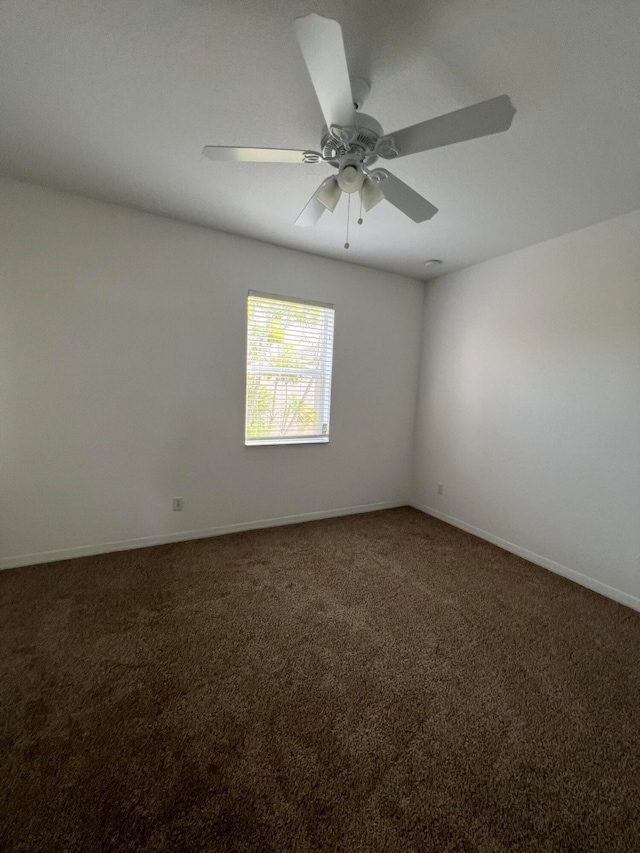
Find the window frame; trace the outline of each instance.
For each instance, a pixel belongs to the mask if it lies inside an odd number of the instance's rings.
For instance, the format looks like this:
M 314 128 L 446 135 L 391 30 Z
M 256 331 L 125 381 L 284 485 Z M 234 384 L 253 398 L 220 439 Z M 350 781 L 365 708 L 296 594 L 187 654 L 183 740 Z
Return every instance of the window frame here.
M 333 356 L 335 336 L 335 308 L 334 304 L 298 297 L 294 297 L 254 290 L 249 290 L 246 303 L 245 326 L 245 412 L 244 443 L 246 447 L 315 444 L 328 444 L 330 440 L 330 420 L 333 377 Z M 249 301 L 251 297 L 267 299 L 297 305 L 321 307 L 333 313 L 330 348 L 324 350 L 329 352 L 330 362 L 330 369 L 326 371 L 322 369 L 296 368 L 280 368 L 277 372 L 290 372 L 295 375 L 321 375 L 324 379 L 324 385 L 329 387 L 328 394 L 323 392 L 325 410 L 322 422 L 327 424 L 327 435 L 257 438 L 248 438 L 247 431 L 248 378 L 250 374 L 249 353 Z M 325 314 L 323 336 L 325 340 L 328 333 L 327 328 L 329 317 Z M 255 373 L 262 372 L 256 369 Z

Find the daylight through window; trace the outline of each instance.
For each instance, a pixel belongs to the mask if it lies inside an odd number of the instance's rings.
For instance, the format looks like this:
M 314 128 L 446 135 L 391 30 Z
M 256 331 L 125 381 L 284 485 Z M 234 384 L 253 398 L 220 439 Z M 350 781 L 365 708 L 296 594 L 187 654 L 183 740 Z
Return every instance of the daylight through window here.
M 247 322 L 247 366 L 245 443 L 249 445 L 325 442 L 329 441 L 329 425 L 334 317 L 334 310 L 332 305 L 249 291 Z

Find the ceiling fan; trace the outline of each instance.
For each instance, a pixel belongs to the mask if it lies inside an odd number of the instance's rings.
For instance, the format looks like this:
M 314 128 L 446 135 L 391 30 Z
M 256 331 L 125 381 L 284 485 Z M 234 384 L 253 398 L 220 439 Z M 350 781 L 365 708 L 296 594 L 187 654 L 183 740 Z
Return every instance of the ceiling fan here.
M 300 213 L 294 224 L 301 226 L 315 225 L 325 210 L 333 211 L 343 193 L 359 193 L 363 209 L 369 211 L 384 198 L 416 223 L 431 219 L 438 209 L 401 180 L 383 168 L 371 168 L 379 158 L 388 160 L 508 130 L 516 113 L 508 95 L 503 95 L 424 121 L 389 134 L 384 133 L 379 123 L 371 117 L 358 112 L 369 90 L 366 81 L 349 77 L 340 23 L 313 13 L 294 21 L 297 38 L 326 123 L 322 131 L 319 151 L 207 145 L 203 150 L 203 155 L 218 161 L 298 163 L 310 164 L 327 163 L 337 169 L 337 173 L 324 180 Z

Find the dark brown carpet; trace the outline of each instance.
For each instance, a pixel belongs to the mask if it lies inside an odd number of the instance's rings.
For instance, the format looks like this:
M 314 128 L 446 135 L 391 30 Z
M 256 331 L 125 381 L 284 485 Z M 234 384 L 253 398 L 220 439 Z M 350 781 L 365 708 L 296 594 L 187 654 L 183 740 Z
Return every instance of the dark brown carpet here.
M 0 695 L 0 848 L 9 851 L 400 851 L 640 851 L 640 615 L 416 511 L 406 508 L 0 572 L 2 664 Z

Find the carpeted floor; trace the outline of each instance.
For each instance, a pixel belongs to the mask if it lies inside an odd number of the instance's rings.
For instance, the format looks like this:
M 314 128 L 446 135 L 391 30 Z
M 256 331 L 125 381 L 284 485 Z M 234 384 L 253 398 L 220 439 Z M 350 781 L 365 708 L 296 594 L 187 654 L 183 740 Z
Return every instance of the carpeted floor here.
M 0 700 L 0 849 L 8 851 L 279 851 L 496 851 L 569 851 L 640 851 L 640 615 L 412 509 L 393 510 L 0 572 L 1 665 Z

